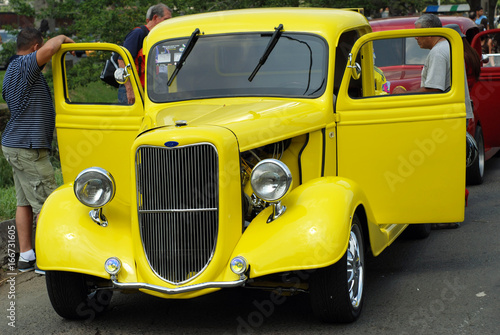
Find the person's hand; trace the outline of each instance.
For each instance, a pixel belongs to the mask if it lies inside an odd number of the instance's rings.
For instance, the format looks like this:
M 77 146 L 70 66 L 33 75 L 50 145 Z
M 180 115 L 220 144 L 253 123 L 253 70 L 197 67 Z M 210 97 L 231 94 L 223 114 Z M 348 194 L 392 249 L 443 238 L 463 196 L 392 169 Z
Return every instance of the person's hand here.
M 393 89 L 392 94 L 400 94 L 407 93 L 407 91 L 405 87 L 401 86 L 398 86 Z

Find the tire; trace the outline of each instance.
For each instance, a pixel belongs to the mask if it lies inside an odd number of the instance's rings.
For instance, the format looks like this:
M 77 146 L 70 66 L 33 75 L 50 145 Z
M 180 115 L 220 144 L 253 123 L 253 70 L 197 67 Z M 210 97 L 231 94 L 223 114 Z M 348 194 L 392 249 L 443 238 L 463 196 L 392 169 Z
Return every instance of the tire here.
M 484 179 L 485 154 L 484 145 L 484 141 L 482 129 L 481 125 L 477 125 L 475 132 L 474 138 L 476 142 L 478 149 L 478 153 L 477 157 L 470 167 L 467 168 L 466 173 L 466 180 L 468 185 L 478 185 L 483 183 Z
M 103 313 L 109 305 L 113 292 L 110 290 L 94 290 L 95 283 L 99 278 L 93 277 L 78 273 L 55 271 L 46 271 L 46 285 L 51 303 L 55 311 L 63 318 L 74 320 L 92 320 L 97 316 Z
M 409 238 L 416 239 L 423 239 L 427 238 L 430 234 L 431 232 L 432 224 L 410 224 L 406 229 L 406 234 Z
M 321 321 L 332 323 L 347 323 L 355 321 L 361 313 L 363 301 L 364 277 L 364 249 L 362 229 L 358 218 L 355 214 L 353 218 L 347 251 L 338 262 L 327 267 L 319 269 L 312 273 L 309 285 L 311 304 L 314 313 Z

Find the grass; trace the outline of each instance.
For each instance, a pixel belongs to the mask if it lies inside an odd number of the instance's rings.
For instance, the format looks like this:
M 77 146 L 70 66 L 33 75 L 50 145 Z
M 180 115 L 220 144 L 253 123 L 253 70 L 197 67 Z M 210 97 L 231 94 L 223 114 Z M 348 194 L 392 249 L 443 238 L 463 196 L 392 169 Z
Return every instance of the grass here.
M 6 188 L 0 188 L 0 202 L 3 206 L 0 206 L 0 221 L 4 221 L 15 217 L 16 203 L 15 191 L 14 186 L 11 186 Z

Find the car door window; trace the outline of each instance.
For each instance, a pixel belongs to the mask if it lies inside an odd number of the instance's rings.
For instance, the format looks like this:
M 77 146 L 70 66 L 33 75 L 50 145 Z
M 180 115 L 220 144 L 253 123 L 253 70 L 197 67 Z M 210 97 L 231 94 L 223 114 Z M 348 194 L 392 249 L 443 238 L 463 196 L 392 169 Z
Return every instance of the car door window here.
M 119 104 L 118 99 L 118 89 L 105 83 L 100 79 L 100 75 L 104 67 L 106 60 L 110 58 L 112 52 L 108 51 L 86 50 L 87 51 L 78 50 L 73 53 L 70 51 L 66 52 L 63 58 L 64 62 L 63 70 L 66 81 L 66 99 L 68 103 L 75 104 Z
M 426 58 L 430 50 L 420 48 L 414 38 L 408 37 L 410 38 L 401 38 L 377 40 L 373 42 L 374 48 L 374 57 L 376 66 L 381 67 L 396 65 L 423 65 Z
M 408 91 L 413 91 L 419 89 L 421 85 L 421 76 L 425 61 L 430 51 L 429 49 L 421 49 L 413 36 L 407 38 L 402 38 L 382 39 L 373 41 L 373 54 L 375 95 L 392 94 L 395 87 L 400 86 L 404 87 Z M 364 89 L 364 97 L 372 95 L 371 91 Z M 365 53 L 369 53 L 369 42 L 364 47 Z

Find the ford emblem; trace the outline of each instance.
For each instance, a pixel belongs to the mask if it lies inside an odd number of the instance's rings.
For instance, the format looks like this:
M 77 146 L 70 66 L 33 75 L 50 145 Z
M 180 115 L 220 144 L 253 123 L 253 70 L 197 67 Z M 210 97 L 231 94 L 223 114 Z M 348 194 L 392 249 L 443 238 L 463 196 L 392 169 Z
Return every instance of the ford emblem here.
M 179 143 L 175 141 L 169 141 L 164 143 L 165 146 L 170 148 L 175 147 L 179 145 Z

